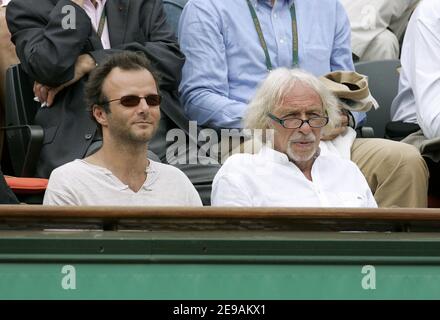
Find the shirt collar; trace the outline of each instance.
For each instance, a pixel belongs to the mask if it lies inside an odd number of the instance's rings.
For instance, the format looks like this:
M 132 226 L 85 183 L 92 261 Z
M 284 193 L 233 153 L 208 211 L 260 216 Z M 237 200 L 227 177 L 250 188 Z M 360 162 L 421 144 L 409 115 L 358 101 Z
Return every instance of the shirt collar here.
M 157 171 L 156 164 L 151 163 L 154 161 L 150 160 L 149 163 L 146 168 L 145 171 L 147 173 L 147 177 L 142 187 L 140 187 L 147 191 L 151 191 L 151 185 L 157 180 L 158 174 L 157 176 Z M 83 159 L 78 159 L 76 160 L 80 161 L 101 171 L 106 175 L 111 177 L 119 182 L 120 186 L 119 185 L 119 190 L 122 191 L 129 189 L 129 186 L 123 183 L 108 169 L 104 167 L 98 165 L 92 164 Z
M 251 3 L 256 7 L 260 1 L 260 3 L 265 3 L 269 5 L 271 5 L 271 0 L 251 0 Z M 278 2 L 287 2 L 289 7 L 290 8 L 294 2 L 296 0 L 275 0 Z
M 264 144 L 260 150 L 259 154 L 264 160 L 282 164 L 291 163 L 290 159 L 288 157 L 285 153 L 280 152 Z M 319 157 L 321 153 L 321 149 L 318 149 L 318 152 L 316 156 L 315 154 L 315 161 Z
M 96 0 L 98 4 L 98 8 L 102 6 L 102 8 L 105 4 L 107 0 Z M 93 8 L 98 9 L 94 7 L 91 0 L 86 0 L 85 3 L 89 5 Z
M 2 4 L 0 6 L 3 7 L 7 6 L 8 4 L 11 0 L 0 0 L 0 4 Z
M 272 148 L 264 144 L 259 153 L 259 155 L 265 159 L 265 160 L 278 163 L 283 164 L 289 163 L 290 161 L 287 155 Z

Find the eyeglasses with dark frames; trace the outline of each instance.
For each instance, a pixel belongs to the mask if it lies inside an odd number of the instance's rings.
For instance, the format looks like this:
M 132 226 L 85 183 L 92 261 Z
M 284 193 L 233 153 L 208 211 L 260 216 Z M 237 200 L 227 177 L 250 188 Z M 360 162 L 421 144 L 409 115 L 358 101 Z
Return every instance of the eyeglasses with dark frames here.
M 296 129 L 301 128 L 304 123 L 306 123 L 312 128 L 319 128 L 323 127 L 328 124 L 329 118 L 324 116 L 317 117 L 313 117 L 309 119 L 305 120 L 297 118 L 289 117 L 290 118 L 281 119 L 277 117 L 271 113 L 267 113 L 268 117 L 280 124 L 285 128 L 290 129 Z
M 141 100 L 141 99 L 145 99 L 146 103 L 151 107 L 159 106 L 161 102 L 162 98 L 160 95 L 156 94 L 151 94 L 143 97 L 141 97 L 134 95 L 130 95 L 124 96 L 118 99 L 114 99 L 103 103 L 103 104 L 107 104 L 116 101 L 120 101 L 121 105 L 125 106 L 126 107 L 133 107 L 138 106 Z

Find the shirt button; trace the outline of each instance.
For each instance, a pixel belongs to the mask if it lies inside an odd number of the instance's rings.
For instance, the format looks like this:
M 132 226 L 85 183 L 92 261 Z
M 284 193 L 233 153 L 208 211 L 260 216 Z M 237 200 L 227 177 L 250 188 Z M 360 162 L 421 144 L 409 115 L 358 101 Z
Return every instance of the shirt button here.
M 83 137 L 87 140 L 90 140 L 92 138 L 92 134 L 87 134 Z
M 277 14 L 274 14 L 274 18 L 276 19 L 277 18 Z
M 280 43 L 283 44 L 284 43 L 284 39 L 280 39 Z

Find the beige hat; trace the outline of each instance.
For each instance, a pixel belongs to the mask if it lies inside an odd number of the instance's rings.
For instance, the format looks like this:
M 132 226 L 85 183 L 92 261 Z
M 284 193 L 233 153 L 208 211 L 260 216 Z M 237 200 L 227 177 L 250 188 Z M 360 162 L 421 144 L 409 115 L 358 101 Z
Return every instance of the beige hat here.
M 351 71 L 335 71 L 327 74 L 319 78 L 322 83 L 339 98 L 342 104 L 343 108 L 353 111 L 364 112 L 369 111 L 373 106 L 376 110 L 379 107 L 377 102 L 371 94 L 369 90 L 367 76 Z

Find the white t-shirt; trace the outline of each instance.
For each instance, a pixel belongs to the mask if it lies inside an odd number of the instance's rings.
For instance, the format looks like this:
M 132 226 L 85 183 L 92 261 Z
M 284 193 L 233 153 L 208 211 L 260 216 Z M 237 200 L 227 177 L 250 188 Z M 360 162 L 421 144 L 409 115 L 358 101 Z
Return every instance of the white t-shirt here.
M 92 205 L 139 206 L 202 206 L 201 200 L 195 188 L 185 174 L 175 167 L 150 160 L 150 166 L 146 169 L 147 178 L 143 186 L 136 192 L 132 191 L 128 186 L 124 184 L 106 168 L 91 164 L 83 160 L 77 159 L 55 169 L 51 174 L 43 203 L 45 205 L 81 205 L 88 206 Z
M 440 137 L 440 109 L 439 105 L 440 89 L 440 0 L 425 0 L 421 1 L 411 18 L 407 28 L 402 49 L 401 61 L 402 67 L 400 75 L 399 88 L 399 92 L 391 107 L 391 115 L 393 121 L 403 121 L 409 123 L 418 123 L 422 130 L 424 135 L 429 139 Z
M 213 206 L 279 207 L 378 207 L 363 175 L 356 165 L 350 161 L 329 153 L 318 156 L 312 167 L 312 181 L 308 180 L 296 165 L 290 161 L 286 155 L 267 147 L 263 147 L 258 154 L 235 154 L 228 158 L 217 174 L 214 179 L 211 200 Z

